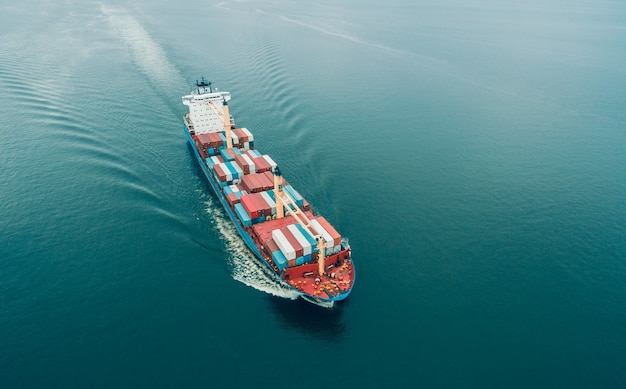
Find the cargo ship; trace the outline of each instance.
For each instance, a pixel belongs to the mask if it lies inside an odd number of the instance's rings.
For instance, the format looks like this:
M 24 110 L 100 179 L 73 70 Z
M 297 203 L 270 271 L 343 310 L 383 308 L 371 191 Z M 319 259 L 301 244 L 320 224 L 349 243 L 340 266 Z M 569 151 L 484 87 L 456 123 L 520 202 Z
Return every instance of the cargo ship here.
M 214 89 L 211 83 L 203 79 L 196 81 L 194 91 L 182 97 L 183 104 L 189 106 L 189 112 L 183 116 L 185 134 L 199 164 L 211 187 L 239 234 L 253 254 L 274 273 L 278 281 L 292 289 L 305 300 L 315 304 L 328 307 L 349 296 L 355 281 L 355 273 L 349 242 L 325 218 L 317 214 L 297 190 L 284 178 L 278 165 L 269 155 L 260 153 L 254 146 L 254 136 L 246 127 L 238 128 L 229 110 L 230 93 Z

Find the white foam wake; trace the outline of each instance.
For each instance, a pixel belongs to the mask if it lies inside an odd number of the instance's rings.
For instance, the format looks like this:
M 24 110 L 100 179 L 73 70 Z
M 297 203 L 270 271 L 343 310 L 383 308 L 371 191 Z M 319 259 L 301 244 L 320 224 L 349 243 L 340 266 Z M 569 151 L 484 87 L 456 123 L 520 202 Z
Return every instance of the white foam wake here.
M 215 226 L 225 244 L 231 266 L 232 275 L 234 279 L 256 289 L 275 296 L 296 300 L 300 295 L 285 284 L 266 266 L 260 262 L 248 248 L 228 218 L 212 199 L 206 200 L 206 212 L 210 216 L 212 224 Z
M 103 14 L 107 17 L 112 26 L 119 35 L 122 40 L 130 49 L 134 60 L 141 72 L 154 82 L 159 89 L 168 94 L 179 89 L 181 85 L 185 85 L 185 81 L 176 68 L 169 61 L 165 51 L 150 35 L 137 19 L 123 9 L 102 5 L 101 10 Z

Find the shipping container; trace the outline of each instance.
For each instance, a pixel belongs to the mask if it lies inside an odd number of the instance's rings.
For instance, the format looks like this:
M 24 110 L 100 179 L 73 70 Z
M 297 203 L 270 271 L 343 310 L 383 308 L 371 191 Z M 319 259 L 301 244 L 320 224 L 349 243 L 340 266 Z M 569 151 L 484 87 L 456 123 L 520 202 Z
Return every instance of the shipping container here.
M 237 198 L 236 194 L 231 192 L 230 194 L 226 196 L 227 201 L 231 207 L 238 203 L 239 201 L 238 196 Z
M 270 190 L 274 188 L 274 184 L 273 177 L 270 172 L 269 174 L 263 174 L 261 178 L 262 186 L 264 191 Z
M 250 227 L 252 224 L 251 219 L 249 215 L 245 210 L 245 209 L 241 203 L 237 203 L 239 204 L 235 204 L 234 208 L 237 215 L 237 216 L 242 223 L 243 227 Z
M 312 248 L 310 242 L 304 237 L 302 233 L 296 226 L 297 225 L 289 225 L 287 228 L 289 231 L 296 239 L 303 249 L 303 255 L 307 255 L 312 253 Z
M 281 250 L 277 250 L 277 251 L 272 252 L 272 260 L 281 271 L 288 266 L 288 261 L 285 257 Z
M 287 261 L 296 259 L 296 251 L 285 236 L 281 230 L 272 230 L 272 238 L 277 245 L 284 256 L 287 260 Z
M 251 159 L 254 163 L 256 168 L 256 172 L 258 173 L 262 173 L 266 171 L 270 171 L 271 170 L 271 166 L 264 159 L 260 157 L 255 157 Z
M 326 231 L 318 221 L 317 219 L 311 219 L 311 223 L 313 226 L 321 236 L 324 242 L 325 242 L 326 248 L 324 251 L 324 255 L 329 255 L 333 253 L 334 245 L 334 240 L 332 236 Z
M 236 155 L 235 156 L 235 162 L 242 168 L 243 172 L 243 174 L 249 174 L 250 172 L 249 165 L 246 160 L 245 160 L 243 155 L 238 155 L 240 154 Z
M 249 150 L 248 153 L 250 155 L 254 158 L 259 158 L 263 155 L 261 153 L 256 150 Z
M 296 222 L 293 216 L 285 216 L 284 218 L 276 219 L 270 221 L 253 227 L 253 234 L 260 242 L 264 242 L 267 240 L 272 238 L 272 231 L 276 229 L 280 229 L 288 225 Z
M 250 142 L 254 141 L 254 137 L 252 133 L 246 128 L 241 128 L 241 131 L 245 133 L 247 137 L 247 141 Z
M 238 165 L 236 161 L 232 160 L 233 161 L 225 162 L 225 163 L 231 171 L 233 175 L 233 179 L 237 179 L 243 177 L 243 172 L 242 168 Z
M 242 178 L 242 184 L 245 189 L 246 190 L 250 193 L 255 193 L 259 192 L 263 190 L 263 187 L 261 182 L 259 182 L 258 175 L 256 174 L 250 174 L 248 175 L 244 175 Z
M 198 134 L 196 140 L 197 138 L 197 142 L 202 149 L 203 147 L 206 151 L 210 146 L 211 148 L 211 141 L 210 137 L 206 134 Z
M 320 223 L 320 224 L 332 237 L 334 242 L 333 246 L 340 245 L 341 243 L 341 236 L 334 228 L 325 218 L 320 216 L 315 219 Z
M 268 155 L 263 155 L 262 157 L 270 166 L 272 172 L 274 171 L 277 166 L 277 165 L 272 158 Z
M 255 204 L 252 197 L 252 193 L 248 195 L 240 197 L 240 202 L 243 206 L 247 213 L 250 217 L 251 219 L 255 219 L 259 217 L 258 212 L 257 206 Z
M 298 207 L 302 207 L 304 203 L 304 199 L 303 198 L 291 185 L 286 185 L 288 186 L 284 186 L 284 190 L 298 206 Z
M 229 153 L 227 148 L 223 147 L 219 149 L 219 153 L 225 161 L 229 161 L 233 160 L 233 156 Z
M 223 163 L 224 161 L 224 159 L 220 156 L 213 156 L 209 159 L 215 164 L 219 163 Z
M 271 215 L 275 215 L 276 213 L 276 205 L 275 201 L 271 198 L 267 192 L 260 192 L 261 195 L 264 199 L 268 205 L 271 211 Z
M 279 248 L 272 238 L 268 239 L 264 242 L 263 247 L 270 253 L 272 253 L 279 250 Z
M 242 154 L 241 157 L 247 164 L 249 168 L 249 173 L 253 173 L 256 172 L 256 167 L 252 159 L 249 155 L 245 154 Z
M 280 230 L 294 249 L 296 254 L 296 257 L 302 256 L 304 255 L 303 248 L 296 238 L 293 235 L 288 229 L 289 228 L 284 228 Z
M 308 241 L 311 246 L 312 250 L 312 252 L 316 252 L 317 250 L 317 242 L 313 236 L 302 226 L 299 224 L 295 224 L 296 228 L 301 232 L 304 237 Z
M 224 170 L 223 164 L 219 163 L 220 164 L 215 164 L 213 167 L 215 174 L 220 182 L 224 182 L 227 181 L 227 172 L 225 171 Z

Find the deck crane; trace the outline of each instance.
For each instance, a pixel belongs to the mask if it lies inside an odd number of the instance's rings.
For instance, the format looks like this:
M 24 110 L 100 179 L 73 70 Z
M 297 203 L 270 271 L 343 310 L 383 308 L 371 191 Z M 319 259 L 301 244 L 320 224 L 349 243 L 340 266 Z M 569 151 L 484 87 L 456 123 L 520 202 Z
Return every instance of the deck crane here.
M 289 214 L 303 227 L 306 232 L 316 240 L 319 253 L 318 260 L 318 272 L 320 276 L 324 274 L 325 262 L 325 254 L 326 242 L 321 234 L 316 230 L 311 221 L 297 205 L 295 201 L 291 198 L 289 194 L 283 191 L 283 182 L 282 175 L 279 168 L 277 167 L 273 171 L 274 177 L 274 190 L 276 202 L 276 219 L 285 217 L 284 210 L 286 209 Z

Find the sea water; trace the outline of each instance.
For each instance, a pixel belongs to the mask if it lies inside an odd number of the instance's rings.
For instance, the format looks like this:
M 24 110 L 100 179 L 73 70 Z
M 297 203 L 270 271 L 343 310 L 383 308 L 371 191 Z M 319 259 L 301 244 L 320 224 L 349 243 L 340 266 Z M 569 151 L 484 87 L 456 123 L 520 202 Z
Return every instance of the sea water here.
M 302 387 L 625 387 L 626 374 L 626 5 L 616 1 L 317 1 L 166 1 L 44 2 L 28 0 L 0 7 L 0 387 Z M 230 107 L 238 125 L 254 132 L 256 149 L 271 155 L 291 184 L 350 241 L 358 277 L 351 296 L 330 310 L 304 303 L 255 262 L 213 196 L 183 135 L 181 98 L 202 75 L 233 95 Z

